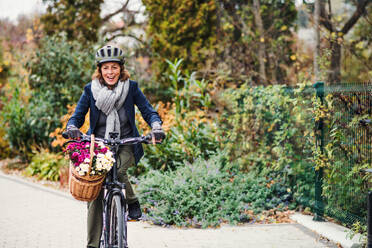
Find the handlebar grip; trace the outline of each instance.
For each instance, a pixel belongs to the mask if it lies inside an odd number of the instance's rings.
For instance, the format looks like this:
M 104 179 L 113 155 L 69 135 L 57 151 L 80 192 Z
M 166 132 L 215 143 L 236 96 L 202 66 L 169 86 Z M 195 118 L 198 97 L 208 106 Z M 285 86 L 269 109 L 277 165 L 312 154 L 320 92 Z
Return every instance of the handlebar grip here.
M 65 131 L 62 133 L 62 137 L 66 139 L 69 139 L 68 133 Z
M 152 137 L 151 133 L 149 134 L 144 137 L 146 145 L 147 144 L 151 144 L 152 142 Z

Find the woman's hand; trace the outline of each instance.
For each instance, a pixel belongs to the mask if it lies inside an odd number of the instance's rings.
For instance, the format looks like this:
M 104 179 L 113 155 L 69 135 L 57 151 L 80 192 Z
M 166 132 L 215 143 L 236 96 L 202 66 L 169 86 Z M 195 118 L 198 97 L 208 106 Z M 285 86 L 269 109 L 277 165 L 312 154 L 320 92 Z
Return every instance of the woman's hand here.
M 74 139 L 78 138 L 82 136 L 82 132 L 76 127 L 72 125 L 71 125 L 66 128 L 66 132 L 65 133 L 67 134 L 68 138 L 73 139 Z
M 152 137 L 152 142 L 153 144 L 160 143 L 165 139 L 165 133 L 162 128 L 160 123 L 159 122 L 155 122 L 153 123 L 152 124 L 152 129 L 151 133 Z

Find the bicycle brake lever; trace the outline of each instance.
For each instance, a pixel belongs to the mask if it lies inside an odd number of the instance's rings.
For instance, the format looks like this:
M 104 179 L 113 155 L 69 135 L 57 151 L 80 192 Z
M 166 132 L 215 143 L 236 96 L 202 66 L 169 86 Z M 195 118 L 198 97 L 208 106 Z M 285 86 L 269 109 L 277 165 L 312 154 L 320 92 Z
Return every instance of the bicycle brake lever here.
M 66 131 L 65 130 L 62 134 L 62 136 L 63 138 L 68 139 L 69 137 Z

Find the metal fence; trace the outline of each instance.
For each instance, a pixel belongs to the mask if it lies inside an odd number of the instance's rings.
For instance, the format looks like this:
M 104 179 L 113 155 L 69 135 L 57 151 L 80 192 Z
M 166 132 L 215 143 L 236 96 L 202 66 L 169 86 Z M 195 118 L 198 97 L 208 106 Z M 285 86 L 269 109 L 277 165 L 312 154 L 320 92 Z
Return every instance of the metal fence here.
M 362 170 L 372 166 L 372 83 L 354 83 L 342 84 L 335 86 L 328 86 L 321 82 L 319 82 L 314 85 L 316 89 L 317 96 L 322 105 L 326 106 L 325 115 L 317 119 L 315 124 L 317 144 L 320 152 L 329 166 L 319 168 L 316 171 L 315 194 L 315 220 L 321 220 L 324 214 L 334 218 L 349 226 L 358 221 L 362 224 L 366 224 L 367 216 L 367 194 L 370 189 L 372 177 Z

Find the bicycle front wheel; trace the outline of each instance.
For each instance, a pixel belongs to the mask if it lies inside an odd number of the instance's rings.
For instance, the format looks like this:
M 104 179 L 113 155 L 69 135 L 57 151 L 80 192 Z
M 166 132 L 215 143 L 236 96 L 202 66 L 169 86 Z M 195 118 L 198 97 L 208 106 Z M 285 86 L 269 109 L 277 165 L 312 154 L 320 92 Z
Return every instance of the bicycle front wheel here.
M 125 210 L 125 206 L 122 206 L 121 199 L 119 195 L 114 195 L 111 201 L 108 217 L 109 217 L 108 239 L 109 247 L 126 248 L 128 247 L 127 242 L 126 221 Z

